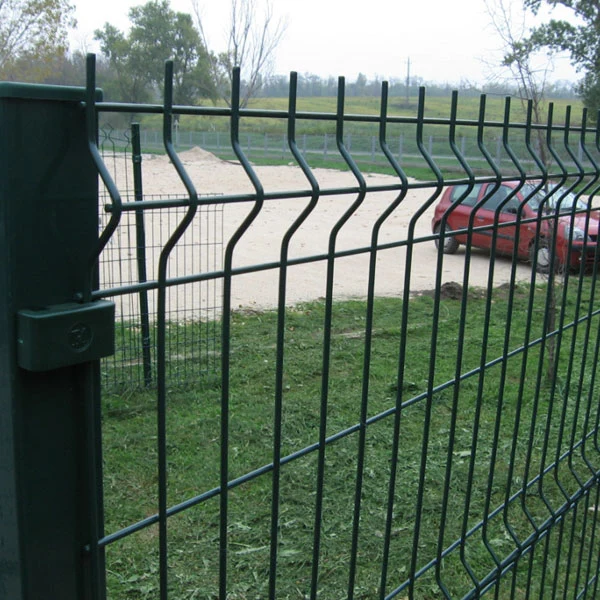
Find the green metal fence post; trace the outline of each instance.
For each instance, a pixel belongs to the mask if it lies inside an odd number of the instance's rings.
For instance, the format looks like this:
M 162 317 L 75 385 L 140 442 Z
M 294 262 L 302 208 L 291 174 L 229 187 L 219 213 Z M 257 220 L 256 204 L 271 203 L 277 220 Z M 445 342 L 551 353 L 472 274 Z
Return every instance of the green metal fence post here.
M 151 335 L 150 328 L 148 294 L 147 290 L 140 290 L 139 295 L 143 363 L 144 385 L 148 388 L 152 383 Z M 143 200 L 142 158 L 140 136 L 140 123 L 133 123 L 131 127 L 132 137 L 132 154 L 134 189 L 135 201 L 139 202 Z M 147 282 L 145 220 L 143 210 L 137 210 L 135 214 L 136 242 L 136 253 L 139 283 Z
M 88 264 L 98 241 L 98 175 L 87 149 L 83 89 L 52 86 L 0 83 L 0 302 L 0 599 L 21 600 L 58 598 L 62 600 L 99 599 L 104 596 L 102 553 L 95 542 L 102 536 L 101 511 L 102 495 L 97 424 L 99 389 L 99 359 L 87 360 L 87 347 L 105 334 L 113 335 L 106 323 L 97 329 L 84 321 L 65 329 L 63 321 L 85 304 L 77 304 L 93 284 Z M 51 333 L 38 331 L 40 343 L 32 344 L 29 367 L 23 366 L 23 330 L 17 328 L 24 310 L 36 322 L 37 315 L 48 315 Z M 73 352 L 73 361 L 57 355 L 56 348 L 65 341 L 65 355 Z M 57 306 L 68 306 L 61 318 Z

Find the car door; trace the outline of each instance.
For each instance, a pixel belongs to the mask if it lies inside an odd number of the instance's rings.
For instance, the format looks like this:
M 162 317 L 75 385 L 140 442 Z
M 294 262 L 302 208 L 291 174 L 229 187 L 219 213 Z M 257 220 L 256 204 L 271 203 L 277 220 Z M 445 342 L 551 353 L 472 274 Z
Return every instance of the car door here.
M 454 231 L 466 231 L 469 225 L 469 219 L 472 211 L 472 207 L 476 205 L 481 198 L 481 191 L 483 184 L 478 183 L 471 185 L 457 185 L 452 187 L 449 197 L 450 202 L 450 206 L 447 210 L 447 226 Z M 467 242 L 467 234 L 463 233 L 455 236 L 458 242 L 464 244 Z
M 495 223 L 496 213 L 498 212 L 497 222 L 499 226 L 496 233 L 495 248 L 496 252 L 503 254 L 511 254 L 514 248 L 516 229 L 516 219 L 519 200 L 516 195 L 507 200 L 515 190 L 510 186 L 502 184 L 495 190 L 496 185 L 489 183 L 483 192 L 484 196 L 490 195 L 481 206 L 477 208 L 474 217 L 473 245 L 491 250 Z

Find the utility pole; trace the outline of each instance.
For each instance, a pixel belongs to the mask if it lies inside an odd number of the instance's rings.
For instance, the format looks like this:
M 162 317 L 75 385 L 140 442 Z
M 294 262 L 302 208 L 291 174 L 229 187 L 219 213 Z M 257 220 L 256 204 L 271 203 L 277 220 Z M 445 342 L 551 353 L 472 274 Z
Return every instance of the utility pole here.
M 408 57 L 407 62 L 406 86 L 406 103 L 409 104 L 410 102 L 410 57 Z

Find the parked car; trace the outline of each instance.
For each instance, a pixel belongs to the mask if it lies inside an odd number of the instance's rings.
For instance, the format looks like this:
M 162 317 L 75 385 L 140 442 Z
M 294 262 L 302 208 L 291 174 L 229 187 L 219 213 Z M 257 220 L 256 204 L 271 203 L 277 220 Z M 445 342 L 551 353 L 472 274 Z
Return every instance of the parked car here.
M 599 221 L 598 210 L 588 210 L 588 204 L 572 192 L 566 193 L 553 184 L 542 187 L 538 181 L 527 182 L 519 189 L 519 182 L 504 182 L 499 186 L 495 183 L 478 183 L 472 186 L 464 185 L 448 186 L 436 206 L 432 224 L 432 232 L 439 234 L 446 213 L 443 253 L 450 254 L 456 252 L 460 245 L 467 243 L 467 231 L 454 234 L 453 231 L 468 229 L 471 216 L 474 210 L 470 240 L 473 247 L 491 250 L 495 218 L 498 224 L 496 235 L 495 250 L 497 254 L 513 255 L 518 226 L 518 258 L 531 261 L 539 272 L 548 273 L 551 263 L 551 251 L 554 247 L 556 267 L 578 268 L 583 260 L 587 267 L 595 261 Z M 557 223 L 556 238 L 553 244 L 553 229 Z M 439 247 L 439 237 L 434 241 Z M 558 218 L 554 218 L 558 209 Z

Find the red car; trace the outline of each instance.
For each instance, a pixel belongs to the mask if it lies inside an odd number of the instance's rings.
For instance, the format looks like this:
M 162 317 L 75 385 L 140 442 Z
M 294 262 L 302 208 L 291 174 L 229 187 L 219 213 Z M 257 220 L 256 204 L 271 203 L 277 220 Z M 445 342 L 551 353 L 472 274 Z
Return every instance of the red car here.
M 518 226 L 518 258 L 531 261 L 539 272 L 549 272 L 552 248 L 555 253 L 555 267 L 578 268 L 583 260 L 588 267 L 596 261 L 596 250 L 599 225 L 598 209 L 589 209 L 587 203 L 572 192 L 565 192 L 553 184 L 546 186 L 534 181 L 520 186 L 520 182 L 483 183 L 449 186 L 436 206 L 432 224 L 432 232 L 439 234 L 443 224 L 445 231 L 443 253 L 450 254 L 456 252 L 460 244 L 466 244 L 469 237 L 472 247 L 491 249 L 493 230 L 497 226 L 495 248 L 498 254 L 513 255 Z M 467 233 L 472 218 L 471 236 Z M 556 236 L 552 235 L 557 222 Z M 439 237 L 434 241 L 439 247 Z

